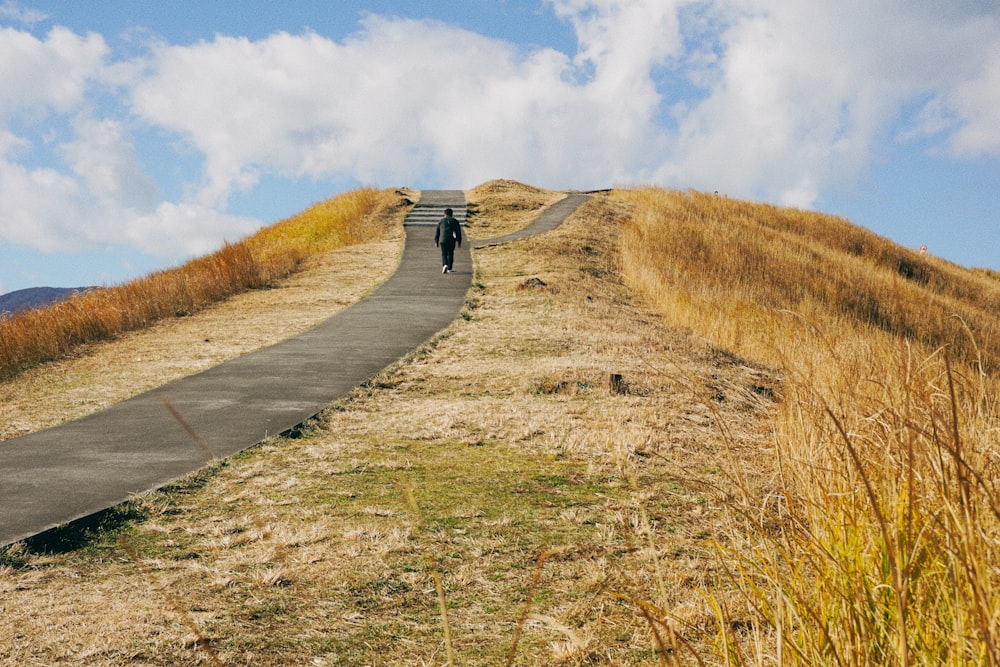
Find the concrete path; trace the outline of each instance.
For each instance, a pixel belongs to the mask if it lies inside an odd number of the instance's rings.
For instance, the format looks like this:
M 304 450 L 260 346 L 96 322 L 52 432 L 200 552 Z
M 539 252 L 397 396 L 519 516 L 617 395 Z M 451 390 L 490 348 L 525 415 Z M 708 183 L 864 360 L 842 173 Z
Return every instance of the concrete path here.
M 458 219 L 464 219 L 466 207 L 463 191 L 425 191 L 404 222 L 407 237 L 397 273 L 366 298 L 310 330 L 288 340 L 174 382 L 73 422 L 0 443 L 0 547 L 119 504 L 133 495 L 152 490 L 195 471 L 216 458 L 224 458 L 303 423 L 447 327 L 460 312 L 472 280 L 471 242 L 456 249 L 454 271 L 442 276 L 439 251 L 433 244 L 435 225 L 446 206 L 454 209 Z M 546 210 L 533 224 L 512 238 L 550 229 L 567 217 L 586 197 L 574 194 Z
M 533 221 L 528 225 L 520 230 L 504 236 L 483 240 L 473 241 L 474 248 L 483 248 L 547 232 L 557 227 L 583 203 L 590 197 L 585 194 L 573 193 L 558 201 L 547 208 Z

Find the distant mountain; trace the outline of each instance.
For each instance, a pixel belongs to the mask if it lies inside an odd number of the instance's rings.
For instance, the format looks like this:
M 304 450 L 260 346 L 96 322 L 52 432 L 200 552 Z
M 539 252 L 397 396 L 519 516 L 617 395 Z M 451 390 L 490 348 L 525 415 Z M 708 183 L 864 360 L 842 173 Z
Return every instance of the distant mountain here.
M 7 313 L 16 313 L 20 311 L 35 308 L 43 307 L 68 298 L 75 293 L 93 289 L 92 287 L 70 288 L 36 287 L 17 290 L 0 296 L 0 314 Z

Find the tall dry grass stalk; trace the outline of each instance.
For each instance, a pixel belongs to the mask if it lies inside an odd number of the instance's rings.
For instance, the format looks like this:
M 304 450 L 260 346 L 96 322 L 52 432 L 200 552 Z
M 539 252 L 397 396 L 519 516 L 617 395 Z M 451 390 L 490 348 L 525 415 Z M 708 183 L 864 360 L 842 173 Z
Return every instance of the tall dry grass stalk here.
M 434 581 L 444 638 L 448 666 L 453 667 L 455 663 L 455 658 L 448 615 L 448 605 L 442 582 L 441 574 L 432 555 L 425 548 L 422 553 L 428 571 Z M 416 520 L 416 525 L 421 536 L 426 533 L 426 524 L 414 494 L 412 486 L 405 485 L 404 490 L 407 500 Z
M 735 352 L 780 364 L 785 373 L 781 414 L 774 427 L 774 484 L 731 503 L 731 541 L 722 548 L 723 560 L 744 605 L 737 610 L 716 600 L 720 657 L 729 664 L 830 665 L 937 665 L 1000 664 L 1000 514 L 996 370 L 1000 356 L 997 320 L 1000 286 L 990 272 L 974 272 L 910 252 L 837 218 L 699 194 L 640 188 L 615 194 L 633 205 L 633 219 L 625 231 L 622 260 L 628 282 L 646 294 L 667 319 Z
M 372 238 L 372 227 L 380 224 L 379 212 L 396 202 L 391 192 L 362 187 L 316 205 L 295 216 L 265 228 L 245 240 L 229 243 L 210 255 L 194 259 L 179 267 L 159 272 L 110 288 L 92 290 L 46 308 L 32 310 L 0 320 L 0 379 L 11 378 L 27 368 L 69 354 L 80 344 L 111 338 L 120 333 L 150 325 L 160 319 L 188 314 L 241 291 L 263 287 L 294 271 L 302 260 L 310 255 Z
M 782 418 L 775 428 L 780 478 L 768 500 L 745 498 L 733 508 L 732 542 L 726 550 L 731 575 L 745 595 L 750 616 L 769 633 L 773 651 L 764 654 L 784 665 L 943 665 L 998 664 L 997 634 L 1000 629 L 1000 576 L 994 566 L 1000 556 L 1000 510 L 995 381 L 952 367 L 943 350 L 927 358 L 904 344 L 877 350 L 866 373 L 850 386 L 820 387 L 804 376 L 789 376 Z

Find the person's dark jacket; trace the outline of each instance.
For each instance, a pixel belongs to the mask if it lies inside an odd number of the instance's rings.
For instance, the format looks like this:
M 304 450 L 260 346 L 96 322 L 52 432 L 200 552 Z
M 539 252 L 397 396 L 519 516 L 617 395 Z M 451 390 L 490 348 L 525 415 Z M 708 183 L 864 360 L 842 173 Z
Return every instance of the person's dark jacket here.
M 446 216 L 439 221 L 434 238 L 436 246 L 442 245 L 446 247 L 456 245 L 461 246 L 462 240 L 462 231 L 460 222 L 455 218 L 450 216 Z

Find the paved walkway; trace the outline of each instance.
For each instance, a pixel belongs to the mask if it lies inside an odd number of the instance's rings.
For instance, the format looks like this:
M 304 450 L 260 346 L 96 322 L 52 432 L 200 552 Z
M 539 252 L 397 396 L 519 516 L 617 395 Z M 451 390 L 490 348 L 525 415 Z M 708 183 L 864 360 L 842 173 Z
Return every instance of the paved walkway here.
M 193 472 L 215 458 L 223 458 L 298 426 L 447 327 L 460 312 L 472 279 L 471 242 L 456 249 L 454 272 L 441 275 L 440 255 L 433 242 L 435 224 L 446 207 L 454 208 L 457 218 L 464 219 L 466 207 L 462 190 L 425 191 L 404 222 L 406 237 L 401 263 L 393 276 L 363 300 L 296 337 L 166 385 L 89 416 L 53 428 L 0 443 L 0 547 L 119 504 L 134 495 L 152 490 Z M 587 198 L 583 195 L 571 195 L 551 207 L 523 231 L 489 243 L 540 233 L 556 226 Z
M 504 236 L 483 240 L 473 241 L 474 248 L 483 248 L 543 233 L 556 228 L 584 202 L 590 198 L 587 194 L 573 193 L 549 206 L 534 220 L 528 225 L 520 230 Z

